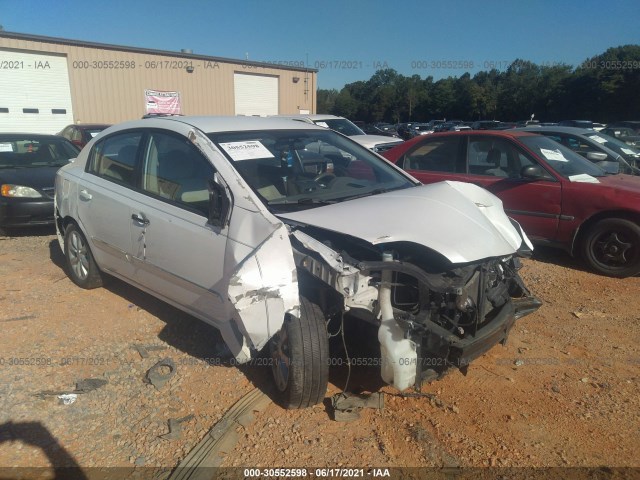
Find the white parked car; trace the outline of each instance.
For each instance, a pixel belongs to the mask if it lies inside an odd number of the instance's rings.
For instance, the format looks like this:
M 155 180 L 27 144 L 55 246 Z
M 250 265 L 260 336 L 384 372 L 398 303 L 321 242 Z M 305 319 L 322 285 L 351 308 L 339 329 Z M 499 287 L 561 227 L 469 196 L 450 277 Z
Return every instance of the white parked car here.
M 314 124 L 322 127 L 331 129 L 349 137 L 360 144 L 377 153 L 381 153 L 402 143 L 403 139 L 380 135 L 371 135 L 366 133 L 351 121 L 343 117 L 326 114 L 302 114 L 298 115 L 282 115 L 274 116 L 274 118 L 284 118 Z
M 327 128 L 283 119 L 244 117 L 169 117 L 134 121 L 108 128 L 91 141 L 73 162 L 58 171 L 55 190 L 55 213 L 59 242 L 64 251 L 68 275 L 80 288 L 100 287 L 105 273 L 117 277 L 218 328 L 234 357 L 244 363 L 269 348 L 274 378 L 284 407 L 303 408 L 322 401 L 326 392 L 330 359 L 327 325 L 335 332 L 346 322 L 370 322 L 378 327 L 382 379 L 402 390 L 435 379 L 452 367 L 466 369 L 469 362 L 506 338 L 516 318 L 536 310 L 540 304 L 526 289 L 517 273 L 518 255 L 530 252 L 531 244 L 518 225 L 505 215 L 499 198 L 472 184 L 448 182 L 425 186 L 362 146 Z

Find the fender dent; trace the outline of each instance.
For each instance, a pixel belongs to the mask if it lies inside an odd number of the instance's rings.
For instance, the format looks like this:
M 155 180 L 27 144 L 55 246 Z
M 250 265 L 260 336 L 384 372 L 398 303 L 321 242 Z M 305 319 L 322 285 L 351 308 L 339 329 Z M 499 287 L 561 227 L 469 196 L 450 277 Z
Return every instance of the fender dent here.
M 299 296 L 297 274 L 287 230 L 283 223 L 254 250 L 236 269 L 230 279 L 228 293 L 229 299 L 236 311 L 236 320 L 243 335 L 250 345 L 257 350 L 262 349 L 273 335 L 281 328 L 286 314 L 299 315 Z M 233 351 L 239 361 L 238 355 Z

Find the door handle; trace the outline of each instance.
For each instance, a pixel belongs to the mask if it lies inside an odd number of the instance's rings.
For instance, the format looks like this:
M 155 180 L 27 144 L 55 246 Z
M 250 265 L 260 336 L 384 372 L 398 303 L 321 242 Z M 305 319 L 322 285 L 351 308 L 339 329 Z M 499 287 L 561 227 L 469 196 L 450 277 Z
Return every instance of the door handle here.
M 92 195 L 85 189 L 84 189 L 79 192 L 79 197 L 83 200 L 87 200 L 87 201 L 92 199 Z
M 148 219 L 141 215 L 137 214 L 132 214 L 131 217 L 131 219 L 138 223 L 143 224 L 141 225 L 147 226 L 151 223 L 150 222 Z

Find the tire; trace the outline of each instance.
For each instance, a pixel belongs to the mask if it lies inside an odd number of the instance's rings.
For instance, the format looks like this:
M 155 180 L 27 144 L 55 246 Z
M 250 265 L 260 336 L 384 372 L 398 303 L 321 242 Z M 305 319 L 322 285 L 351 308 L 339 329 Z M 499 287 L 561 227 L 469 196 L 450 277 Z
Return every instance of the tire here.
M 621 278 L 632 276 L 640 273 L 640 226 L 632 221 L 618 218 L 609 218 L 598 222 L 587 232 L 582 243 L 582 255 L 588 265 L 596 272 L 607 276 Z
M 272 371 L 276 387 L 278 391 L 280 403 L 284 408 L 291 409 L 307 408 L 323 401 L 327 389 L 329 368 L 328 362 L 329 356 L 329 345 L 324 314 L 318 305 L 314 304 L 304 297 L 300 297 L 301 301 L 299 318 L 288 315 L 281 329 L 271 340 L 270 347 L 272 362 Z
M 102 286 L 103 281 L 101 272 L 96 264 L 87 241 L 77 225 L 71 224 L 66 227 L 64 238 L 64 242 L 65 264 L 69 278 L 78 286 L 85 289 L 92 289 Z

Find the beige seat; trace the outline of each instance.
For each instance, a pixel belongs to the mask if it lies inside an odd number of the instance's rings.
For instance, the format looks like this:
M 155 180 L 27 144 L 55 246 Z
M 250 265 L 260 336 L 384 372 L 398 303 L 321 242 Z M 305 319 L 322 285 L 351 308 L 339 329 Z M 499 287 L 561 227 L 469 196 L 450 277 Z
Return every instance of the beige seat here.
M 496 148 L 493 148 L 487 153 L 486 162 L 487 163 L 495 166 L 486 170 L 484 174 L 501 177 L 508 177 L 508 173 L 501 168 L 501 160 L 502 152 Z

